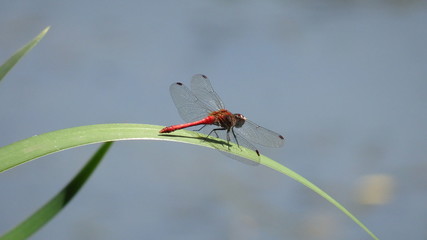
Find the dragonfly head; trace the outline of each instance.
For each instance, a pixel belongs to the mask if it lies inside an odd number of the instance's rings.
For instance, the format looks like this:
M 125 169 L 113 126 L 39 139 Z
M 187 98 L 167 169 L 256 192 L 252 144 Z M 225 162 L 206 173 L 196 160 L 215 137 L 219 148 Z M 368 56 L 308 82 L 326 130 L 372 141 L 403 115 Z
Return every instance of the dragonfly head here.
M 234 114 L 236 121 L 235 127 L 239 128 L 242 127 L 246 120 L 246 117 L 244 115 L 240 114 Z

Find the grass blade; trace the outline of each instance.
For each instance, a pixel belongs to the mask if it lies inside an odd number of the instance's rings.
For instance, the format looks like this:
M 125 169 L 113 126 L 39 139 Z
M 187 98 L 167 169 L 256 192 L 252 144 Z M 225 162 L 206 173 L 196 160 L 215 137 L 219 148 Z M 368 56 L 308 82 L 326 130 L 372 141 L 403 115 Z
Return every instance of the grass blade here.
M 19 60 L 29 51 L 42 39 L 49 29 L 51 27 L 46 27 L 41 33 L 23 47 L 20 49 L 12 56 L 2 65 L 0 67 L 0 81 L 2 80 L 4 76 L 8 73 Z
M 209 137 L 209 140 L 204 140 L 206 136 L 193 131 L 181 130 L 174 134 L 159 134 L 159 130 L 162 129 L 162 126 L 139 124 L 102 124 L 96 125 L 78 127 L 51 132 L 25 139 L 0 148 L 0 172 L 4 171 L 39 157 L 74 147 L 101 142 L 125 140 L 156 140 L 173 141 L 197 145 L 217 149 L 228 152 L 223 140 Z M 271 159 L 261 155 L 260 164 L 282 173 L 292 178 L 301 183 L 320 195 L 339 209 L 356 223 L 363 229 L 374 239 L 378 239 L 373 233 L 345 208 L 334 199 L 318 187 L 300 175 Z M 230 142 L 232 151 L 228 153 L 251 160 L 251 156 L 253 156 L 253 151 L 248 149 L 243 151 L 233 151 L 237 146 Z
M 98 150 L 80 171 L 61 191 L 48 202 L 33 214 L 21 223 L 7 233 L 0 237 L 0 240 L 15 240 L 26 239 L 36 232 L 52 219 L 58 213 L 67 205 L 85 183 L 96 168 L 112 144 L 112 142 L 106 142 Z
M 321 196 L 332 204 L 339 209 L 357 224 L 370 235 L 373 239 L 378 240 L 378 238 L 361 222 L 343 206 L 333 198 L 317 186 L 308 180 L 292 170 L 265 156 L 261 155 L 261 159 L 260 164 L 282 173 L 288 176 L 293 179 L 309 188 Z

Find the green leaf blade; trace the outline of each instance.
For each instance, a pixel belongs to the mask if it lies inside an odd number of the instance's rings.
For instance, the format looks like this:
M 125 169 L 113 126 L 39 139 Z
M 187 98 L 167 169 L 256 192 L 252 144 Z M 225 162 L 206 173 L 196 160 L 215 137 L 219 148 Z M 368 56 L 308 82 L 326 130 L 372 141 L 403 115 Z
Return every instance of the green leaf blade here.
M 50 28 L 51 27 L 46 27 L 41 33 L 32 40 L 22 47 L 22 48 L 15 52 L 15 54 L 10 57 L 7 61 L 0 66 L 0 82 L 4 77 L 14 66 L 19 60 L 31 50 L 34 46 L 38 44 L 39 41 L 43 38 Z
M 260 163 L 265 166 L 282 173 L 288 176 L 298 182 L 304 185 L 321 196 L 343 212 L 346 215 L 351 219 L 370 235 L 373 239 L 378 240 L 375 234 L 372 232 L 349 211 L 337 201 L 317 186 L 308 180 L 292 170 L 271 159 L 267 157 L 262 155 L 261 161 Z
M 60 130 L 32 137 L 0 148 L 0 172 L 18 166 L 18 165 L 42 156 L 74 147 L 90 144 L 102 142 L 125 140 L 153 140 L 174 141 L 184 143 L 193 144 L 210 148 L 215 148 L 247 159 L 252 160 L 253 151 L 242 147 L 243 151 L 238 151 L 239 147 L 231 143 L 230 149 L 223 144 L 224 140 L 209 137 L 207 141 L 204 135 L 196 132 L 184 130 L 180 130 L 172 134 L 159 134 L 160 126 L 141 124 L 100 124 Z M 318 187 L 298 174 L 273 160 L 261 155 L 260 160 L 261 164 L 286 175 L 301 183 L 327 200 L 344 213 L 363 229 L 374 239 L 378 239 L 373 233 L 345 208 L 334 199 Z
M 113 142 L 108 142 L 103 144 L 93 156 L 72 180 L 64 188 L 42 207 L 18 225 L 0 237 L 0 240 L 15 240 L 26 239 L 32 235 L 40 229 L 46 224 L 64 208 L 79 191 L 81 188 L 87 181 L 107 152 L 111 146 Z

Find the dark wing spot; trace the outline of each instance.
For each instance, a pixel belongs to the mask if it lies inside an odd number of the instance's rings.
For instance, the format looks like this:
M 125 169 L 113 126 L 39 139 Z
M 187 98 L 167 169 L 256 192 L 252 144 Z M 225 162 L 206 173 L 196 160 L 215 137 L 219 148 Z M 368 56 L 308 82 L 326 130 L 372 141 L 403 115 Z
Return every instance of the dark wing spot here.
M 178 82 L 175 84 L 182 86 L 183 84 L 184 83 Z
M 260 155 L 260 154 L 258 150 L 255 150 L 256 153 L 259 157 Z
M 283 140 L 284 140 L 284 137 L 281 135 L 279 135 L 279 138 Z
M 206 79 L 207 79 L 207 76 L 202 74 L 201 76 Z

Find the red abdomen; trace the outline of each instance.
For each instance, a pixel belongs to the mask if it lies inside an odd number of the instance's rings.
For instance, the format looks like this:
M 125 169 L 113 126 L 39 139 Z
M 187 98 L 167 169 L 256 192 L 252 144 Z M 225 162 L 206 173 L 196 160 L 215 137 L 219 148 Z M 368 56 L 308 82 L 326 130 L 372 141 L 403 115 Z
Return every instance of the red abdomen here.
M 209 115 L 209 116 L 201 120 L 193 122 L 170 126 L 164 128 L 159 131 L 161 133 L 169 133 L 180 129 L 187 128 L 193 126 L 210 124 L 214 124 L 215 122 L 216 117 L 211 115 Z

